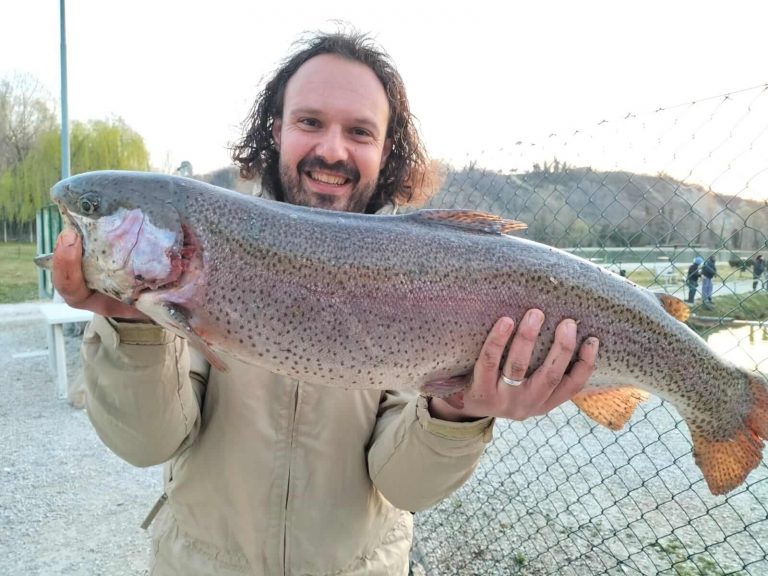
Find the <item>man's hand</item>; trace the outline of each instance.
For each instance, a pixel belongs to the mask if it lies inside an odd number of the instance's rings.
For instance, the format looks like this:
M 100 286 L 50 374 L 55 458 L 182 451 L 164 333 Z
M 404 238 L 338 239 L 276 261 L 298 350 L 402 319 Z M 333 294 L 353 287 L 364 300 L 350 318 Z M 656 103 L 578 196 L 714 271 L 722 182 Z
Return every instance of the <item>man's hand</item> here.
M 72 230 L 67 229 L 60 233 L 54 251 L 53 262 L 52 281 L 55 288 L 70 307 L 89 310 L 101 315 L 129 319 L 136 319 L 150 321 L 148 317 L 136 309 L 123 303 L 118 300 L 92 290 L 86 286 L 82 270 L 82 242 L 80 236 Z
M 571 398 L 582 389 L 594 370 L 599 344 L 595 337 L 588 337 L 579 349 L 578 359 L 566 374 L 576 348 L 576 323 L 570 319 L 563 320 L 557 327 L 553 344 L 542 365 L 526 379 L 526 374 L 544 317 L 540 310 L 533 309 L 526 313 L 513 336 L 514 320 L 504 317 L 497 321 L 482 348 L 480 356 L 475 365 L 471 387 L 446 399 L 433 398 L 430 403 L 430 412 L 434 418 L 451 421 L 459 421 L 488 416 L 518 420 L 545 414 Z M 501 380 L 502 373 L 511 380 L 523 382 L 518 386 L 508 385 Z M 502 355 L 511 337 L 512 341 L 505 363 L 501 365 Z

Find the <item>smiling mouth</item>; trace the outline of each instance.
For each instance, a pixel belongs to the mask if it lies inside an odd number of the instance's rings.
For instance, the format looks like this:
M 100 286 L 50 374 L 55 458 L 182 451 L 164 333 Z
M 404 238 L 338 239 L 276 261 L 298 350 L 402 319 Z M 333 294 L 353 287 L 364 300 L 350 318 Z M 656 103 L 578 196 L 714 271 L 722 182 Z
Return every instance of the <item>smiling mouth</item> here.
M 337 186 L 341 186 L 349 182 L 349 178 L 339 175 L 316 171 L 307 171 L 306 174 L 309 178 L 320 183 Z

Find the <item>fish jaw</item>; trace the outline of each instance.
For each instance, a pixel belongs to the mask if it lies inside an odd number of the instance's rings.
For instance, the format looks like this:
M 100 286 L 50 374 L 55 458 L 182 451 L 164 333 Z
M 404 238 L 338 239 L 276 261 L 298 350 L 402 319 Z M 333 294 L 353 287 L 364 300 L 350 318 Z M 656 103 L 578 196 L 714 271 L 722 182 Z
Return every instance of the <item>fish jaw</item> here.
M 184 248 L 184 236 L 181 230 L 154 225 L 140 209 L 119 208 L 111 214 L 94 219 L 70 213 L 69 217 L 83 239 L 83 269 L 87 285 L 91 288 L 119 299 L 129 304 L 133 304 L 141 292 L 172 284 L 180 278 L 185 268 L 184 257 L 189 255 L 189 250 Z

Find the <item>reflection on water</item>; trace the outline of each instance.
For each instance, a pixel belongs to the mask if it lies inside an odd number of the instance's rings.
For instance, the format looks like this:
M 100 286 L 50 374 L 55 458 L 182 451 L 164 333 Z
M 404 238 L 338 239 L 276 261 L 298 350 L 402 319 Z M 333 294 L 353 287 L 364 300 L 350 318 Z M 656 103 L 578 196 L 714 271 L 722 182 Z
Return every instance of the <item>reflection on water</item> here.
M 736 364 L 748 369 L 756 369 L 768 375 L 768 325 L 761 326 L 740 326 L 720 328 L 710 332 L 703 336 L 712 348 Z

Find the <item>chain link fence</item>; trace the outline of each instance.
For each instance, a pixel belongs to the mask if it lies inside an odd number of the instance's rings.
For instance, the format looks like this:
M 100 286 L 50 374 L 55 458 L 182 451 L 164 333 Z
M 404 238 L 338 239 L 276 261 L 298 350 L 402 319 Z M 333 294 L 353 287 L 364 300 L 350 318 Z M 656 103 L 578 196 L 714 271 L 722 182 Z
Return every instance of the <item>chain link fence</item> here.
M 686 299 L 691 291 L 685 280 L 694 257 L 715 257 L 712 301 L 701 299 L 701 281 L 695 290 L 690 323 L 721 354 L 746 367 L 768 373 L 768 296 L 761 278 L 753 278 L 753 264 L 760 253 L 768 251 L 768 85 L 606 122 L 569 134 L 553 134 L 542 143 L 516 142 L 508 150 L 488 151 L 480 158 L 450 163 L 441 191 L 427 206 L 477 209 L 528 222 L 528 238 L 572 251 L 648 287 Z M 545 416 L 523 422 L 497 422 L 494 439 L 472 479 L 454 495 L 429 511 L 417 513 L 414 556 L 428 575 L 573 574 L 768 575 L 768 465 L 763 461 L 742 486 L 725 496 L 712 496 L 693 461 L 689 432 L 672 406 L 655 398 L 640 407 L 621 433 L 599 428 L 569 403 Z

